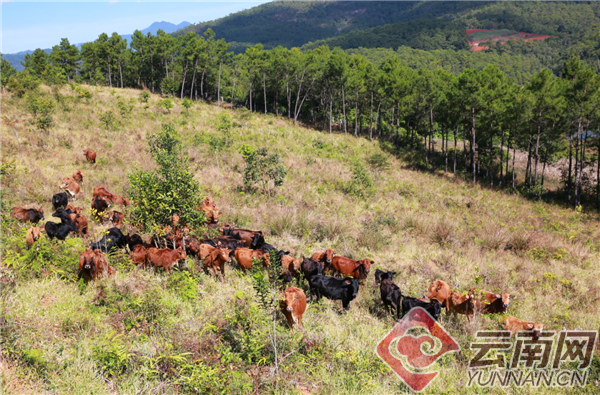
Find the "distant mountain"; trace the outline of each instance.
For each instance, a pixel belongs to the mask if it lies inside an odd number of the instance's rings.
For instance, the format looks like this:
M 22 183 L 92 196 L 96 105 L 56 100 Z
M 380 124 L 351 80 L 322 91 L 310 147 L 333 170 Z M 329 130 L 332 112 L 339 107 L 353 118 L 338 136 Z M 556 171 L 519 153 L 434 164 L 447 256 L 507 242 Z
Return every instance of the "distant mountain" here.
M 172 23 L 164 21 L 152 23 L 150 26 L 140 31 L 145 35 L 148 33 L 155 35 L 158 30 L 162 30 L 169 34 L 171 34 L 192 24 L 186 21 L 176 25 Z M 34 52 L 32 49 L 11 54 L 3 54 L 3 58 L 10 62 L 18 71 L 22 71 L 24 68 L 21 64 L 24 60 L 26 54 L 30 54 Z M 128 34 L 126 35 L 121 35 L 122 38 L 126 39 L 129 45 L 131 41 L 132 34 Z M 51 47 L 43 50 L 48 53 L 52 52 Z M 79 43 L 75 44 L 80 50 L 83 43 Z

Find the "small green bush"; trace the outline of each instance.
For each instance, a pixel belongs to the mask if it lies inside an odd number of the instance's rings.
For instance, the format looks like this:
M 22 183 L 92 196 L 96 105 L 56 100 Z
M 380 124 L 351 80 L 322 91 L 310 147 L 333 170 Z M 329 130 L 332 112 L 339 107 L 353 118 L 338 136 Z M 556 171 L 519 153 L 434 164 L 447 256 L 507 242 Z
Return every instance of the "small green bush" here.
M 283 184 L 287 171 L 281 163 L 279 153 L 274 153 L 270 154 L 266 148 L 261 148 L 250 153 L 245 159 L 246 163 L 246 167 L 244 171 L 243 180 L 246 190 L 254 190 L 258 184 L 263 193 L 269 193 L 271 185 L 277 187 Z
M 179 272 L 174 272 L 170 275 L 168 279 L 167 288 L 173 291 L 178 295 L 185 301 L 191 301 L 197 299 L 198 293 L 198 288 L 196 280 L 192 277 L 190 273 L 186 271 Z
M 352 180 L 348 182 L 345 188 L 346 193 L 350 194 L 358 198 L 364 199 L 373 195 L 374 191 L 374 185 L 368 172 L 365 168 L 361 161 L 355 160 L 352 165 L 352 174 L 353 172 Z
M 150 99 L 150 94 L 146 91 L 141 91 L 138 97 L 138 101 L 141 103 L 148 103 L 149 97 Z

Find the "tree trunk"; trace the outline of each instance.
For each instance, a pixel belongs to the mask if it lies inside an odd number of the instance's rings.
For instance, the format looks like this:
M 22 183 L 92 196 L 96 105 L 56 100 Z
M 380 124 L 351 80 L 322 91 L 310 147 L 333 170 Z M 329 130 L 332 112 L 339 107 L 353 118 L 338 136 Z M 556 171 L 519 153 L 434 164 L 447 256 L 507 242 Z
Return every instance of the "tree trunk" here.
M 252 82 L 250 82 L 249 93 L 249 105 L 251 114 L 253 113 L 252 102 Z
M 218 93 L 217 98 L 218 108 L 220 108 L 221 99 L 220 92 L 221 74 L 221 70 L 222 62 L 221 60 L 219 66 L 218 83 Z
M 120 58 L 119 63 L 120 80 L 121 84 L 121 89 L 123 89 L 124 85 L 123 86 L 123 81 L 122 66 L 122 62 Z
M 180 95 L 180 99 L 183 100 L 183 96 L 184 92 L 185 82 L 188 66 L 189 61 L 186 61 L 186 65 L 184 69 L 182 81 L 182 85 Z
M 329 130 L 330 136 L 332 133 L 332 98 L 330 94 L 330 98 L 329 103 L 330 104 L 329 109 Z
M 110 56 L 107 57 L 108 65 L 108 70 L 109 84 L 112 89 L 111 67 Z
M 476 183 L 476 173 L 475 154 L 476 134 L 475 123 L 475 108 L 473 107 L 471 108 L 472 124 L 472 138 L 471 151 L 471 155 L 473 174 L 473 183 Z
M 372 91 L 371 98 L 371 102 L 370 117 L 369 132 L 369 136 L 371 142 L 372 140 L 372 128 L 373 110 L 373 98 L 374 94 Z
M 515 168 L 516 148 L 516 135 L 515 138 L 513 141 L 513 151 L 512 170 L 512 193 L 514 196 L 515 192 Z
M 493 187 L 493 160 L 494 156 L 493 141 L 493 107 L 490 111 L 490 159 L 489 168 L 490 186 Z
M 200 91 L 201 101 L 202 103 L 205 97 L 204 92 L 204 82 L 205 70 L 204 68 L 201 76 Z
M 380 112 L 381 100 L 378 104 L 378 105 L 375 122 L 375 131 L 376 131 L 378 135 L 378 139 L 381 135 L 381 130 L 378 125 L 379 124 L 379 120 Z
M 567 189 L 567 200 L 570 204 L 571 201 L 572 185 L 572 150 L 573 146 L 572 139 L 573 135 L 571 127 L 569 130 L 570 131 L 569 140 L 569 168 L 568 172 Z
M 195 89 L 196 77 L 197 67 L 198 59 L 195 60 L 194 66 L 193 77 L 190 89 L 190 99 L 191 101 L 193 97 L 193 93 Z M 196 99 L 197 101 L 197 96 Z
M 432 168 L 434 174 L 436 170 L 435 157 L 435 149 L 434 145 L 435 143 L 433 137 L 433 105 L 430 105 L 429 117 L 430 123 L 430 145 L 432 161 Z
M 233 82 L 232 91 L 231 97 L 232 109 L 235 108 L 234 100 L 235 96 L 235 87 L 237 75 L 237 68 L 236 66 L 236 70 L 234 74 L 234 78 Z
M 289 77 L 286 73 L 286 91 L 288 107 L 288 120 L 290 120 L 291 116 L 291 92 L 289 88 Z
M 454 145 L 453 172 L 453 176 L 456 177 L 457 157 L 457 135 L 460 124 L 459 122 L 457 126 L 457 127 L 454 131 Z
M 536 141 L 535 154 L 535 158 L 534 185 L 538 184 L 537 183 L 537 175 L 538 165 L 539 147 L 539 143 L 541 131 L 541 118 L 542 112 L 540 111 L 538 115 L 538 127 Z
M 501 144 L 500 151 L 500 170 L 499 183 L 499 187 L 502 187 L 503 174 L 504 156 L 503 152 L 504 148 L 505 130 L 504 126 L 502 126 Z
M 267 114 L 267 102 L 266 85 L 266 74 L 267 73 L 263 72 L 263 79 L 264 97 L 264 111 L 265 117 Z
M 347 124 L 345 104 L 345 90 L 343 80 L 343 76 L 341 77 L 342 85 L 342 96 L 343 112 L 344 132 L 346 136 L 347 134 Z

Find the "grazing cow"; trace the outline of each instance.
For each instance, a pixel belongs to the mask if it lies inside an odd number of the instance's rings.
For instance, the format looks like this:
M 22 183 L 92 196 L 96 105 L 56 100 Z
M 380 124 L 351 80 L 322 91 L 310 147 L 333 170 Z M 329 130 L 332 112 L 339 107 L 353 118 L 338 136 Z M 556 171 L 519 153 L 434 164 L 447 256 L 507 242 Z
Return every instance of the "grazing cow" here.
M 390 305 L 396 312 L 396 316 L 398 320 L 400 317 L 400 313 L 401 301 L 402 295 L 399 287 L 389 278 L 386 278 L 381 281 L 380 285 L 380 289 L 381 299 L 385 307 L 388 314 Z
M 355 261 L 349 258 L 338 256 L 332 258 L 331 267 L 335 276 L 339 275 L 346 276 L 351 276 L 356 279 L 362 280 L 366 279 L 370 270 L 370 266 L 374 263 L 372 260 L 365 259 L 360 261 Z
M 294 324 L 297 323 L 298 327 L 302 328 L 302 316 L 306 309 L 306 296 L 303 290 L 296 287 L 289 287 L 280 297 L 281 299 L 279 303 L 281 310 L 288 322 L 291 328 L 294 329 Z
M 420 307 L 424 309 L 437 321 L 440 317 L 442 305 L 436 300 L 429 302 L 423 301 L 420 299 L 404 296 L 402 302 L 402 316 L 404 316 L 412 309 L 416 307 Z
M 375 276 L 375 283 L 380 285 L 382 281 L 386 279 L 393 280 L 393 278 L 397 273 L 392 271 L 388 271 L 386 272 L 379 269 L 376 269 Z
M 27 209 L 20 207 L 11 208 L 13 212 L 10 216 L 23 222 L 30 222 L 34 224 L 38 223 L 40 220 L 44 220 L 43 208 L 35 209 Z
M 308 279 L 310 277 L 319 274 L 319 275 L 323 273 L 324 264 L 311 258 L 309 258 L 302 256 L 301 271 L 303 273 L 304 277 Z
M 113 193 L 113 197 L 110 200 L 115 204 L 126 207 L 130 205 L 130 199 L 124 197 L 119 195 L 114 195 Z
M 92 163 L 95 163 L 96 159 L 96 152 L 93 150 L 84 150 L 83 153 L 88 161 Z
M 242 241 L 234 239 L 230 239 L 222 237 L 218 237 L 212 242 L 214 242 L 216 246 L 229 249 L 233 252 L 235 252 L 238 248 L 242 248 L 244 247 L 244 243 Z
M 97 242 L 92 242 L 90 245 L 90 249 L 94 250 L 99 248 L 101 251 L 110 253 L 113 250 L 119 248 L 123 248 L 127 245 L 125 237 L 119 228 L 113 227 L 108 230 L 108 234 L 105 234 L 102 239 Z
M 147 248 L 151 248 L 152 246 L 151 244 L 144 242 L 144 241 L 141 236 L 137 234 L 132 234 L 134 235 L 129 235 L 125 236 L 125 240 L 130 250 L 133 251 L 136 245 L 142 245 Z
M 152 263 L 156 267 L 163 267 L 169 276 L 169 269 L 177 263 L 181 259 L 186 259 L 187 257 L 185 253 L 182 248 L 180 248 L 173 250 L 166 248 L 165 249 L 149 248 L 147 251 L 148 262 Z
M 72 222 L 70 218 L 69 217 L 72 213 L 71 211 L 60 208 L 61 209 L 56 210 L 56 212 L 52 214 L 52 218 L 53 217 L 61 219 L 61 223 L 63 224 L 67 223 Z
M 147 262 L 147 258 L 148 250 L 143 244 L 136 244 L 132 250 L 130 254 L 130 258 L 132 259 L 132 263 L 137 265 L 141 265 L 145 266 Z
M 55 210 L 59 209 L 60 208 L 66 208 L 68 204 L 69 197 L 66 192 L 62 192 L 54 195 L 53 194 L 52 201 L 52 205 Z
M 331 269 L 331 267 L 333 256 L 336 252 L 330 249 L 328 249 L 323 252 L 318 253 L 314 253 L 311 258 L 319 262 L 323 263 L 323 272 L 328 274 Z
M 445 282 L 441 280 L 434 280 L 430 285 L 426 297 L 430 299 L 430 300 L 434 299 L 439 301 L 442 305 L 442 307 L 449 308 L 447 301 L 451 293 L 451 289 L 449 285 Z
M 124 213 L 116 211 L 109 211 L 108 213 L 107 211 L 108 218 L 111 223 L 112 226 L 120 227 L 123 223 L 124 217 Z
M 69 215 L 70 220 L 71 220 L 77 229 L 79 237 L 82 237 L 87 235 L 88 227 L 88 221 L 86 217 L 80 214 L 78 214 L 74 213 Z
M 60 186 L 60 189 L 63 189 L 67 191 L 72 199 L 75 200 L 77 195 L 80 191 L 80 187 L 78 183 L 71 177 L 64 177 Z
M 198 253 L 198 257 L 202 260 L 204 260 L 216 247 L 213 246 L 209 244 L 204 244 L 204 243 L 199 245 Z
M 317 302 L 323 296 L 331 300 L 342 300 L 343 309 L 348 310 L 350 302 L 357 296 L 359 288 L 359 281 L 348 277 L 341 279 L 339 279 L 318 274 L 308 277 L 311 292 L 317 296 Z
M 105 197 L 104 197 L 97 196 L 93 198 L 91 208 L 96 211 L 93 211 L 93 212 L 96 219 L 99 220 L 102 218 L 104 212 L 107 208 L 111 207 L 111 205 Z
M 263 243 L 260 249 L 267 253 L 271 251 L 272 250 L 277 250 L 277 248 L 272 245 L 267 243 Z
M 103 275 L 110 276 L 115 274 L 115 270 L 109 266 L 103 253 L 97 250 L 94 251 L 90 250 L 86 250 L 80 255 L 79 266 L 79 277 L 83 276 L 87 282 L 93 280 L 95 281 L 99 275 Z
M 209 274 L 209 269 L 212 269 L 215 276 L 218 276 L 217 269 L 223 278 L 225 277 L 225 262 L 231 262 L 231 255 L 230 257 L 231 250 L 224 248 L 215 248 L 204 258 L 204 270 L 206 274 Z
M 44 227 L 47 234 L 50 240 L 56 238 L 64 241 L 68 235 L 72 232 L 77 232 L 77 229 L 73 223 L 69 220 L 64 223 L 46 222 Z
M 80 184 L 84 183 L 83 182 L 83 180 L 84 174 L 82 170 L 76 170 L 73 174 L 73 179 Z
M 294 259 L 292 256 L 283 254 L 281 257 L 281 261 L 282 267 L 284 270 L 288 270 L 293 276 L 298 277 L 300 273 L 302 260 L 300 259 Z
M 26 242 L 29 248 L 30 247 L 35 243 L 33 242 L 37 241 L 41 236 L 41 228 L 39 227 L 32 227 L 27 230 L 26 238 Z
M 512 316 L 506 316 L 503 320 L 502 325 L 504 329 L 511 332 L 511 336 L 514 336 L 517 332 L 522 331 L 526 331 L 532 333 L 536 341 L 542 331 L 542 330 L 546 328 L 543 324 L 539 324 L 537 323 L 524 321 Z
M 265 253 L 261 250 L 254 250 L 246 248 L 237 248 L 234 254 L 235 258 L 238 263 L 238 265 L 243 271 L 251 269 L 253 261 L 253 259 L 259 259 L 263 264 L 267 268 L 270 264 L 270 255 Z
M 224 227 L 223 231 L 225 236 L 230 236 L 235 239 L 243 241 L 244 247 L 254 249 L 260 249 L 265 242 L 263 234 L 261 231 L 254 231 L 243 229 L 234 229 L 231 227 Z
M 468 323 L 471 319 L 474 314 L 475 308 L 474 300 L 472 296 L 472 290 L 467 295 L 463 295 L 459 293 L 455 292 L 451 292 L 450 296 L 447 300 L 448 308 L 448 313 L 452 312 L 456 320 L 458 314 L 463 314 L 467 316 Z
M 69 204 L 66 206 L 66 210 L 70 210 L 72 214 L 73 213 L 80 214 L 83 212 L 83 208 L 74 206 L 75 205 Z
M 502 314 L 506 313 L 510 304 L 510 299 L 515 297 L 507 293 L 497 294 L 482 290 L 471 289 L 470 291 L 473 292 L 476 310 L 482 314 Z

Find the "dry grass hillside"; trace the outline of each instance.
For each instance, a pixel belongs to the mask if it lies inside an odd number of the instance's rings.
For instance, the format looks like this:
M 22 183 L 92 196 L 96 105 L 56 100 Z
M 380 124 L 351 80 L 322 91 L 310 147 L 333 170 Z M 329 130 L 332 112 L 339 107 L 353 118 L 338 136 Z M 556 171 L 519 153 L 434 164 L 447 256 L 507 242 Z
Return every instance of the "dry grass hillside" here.
M 600 229 L 597 215 L 582 213 L 470 185 L 440 173 L 435 175 L 409 170 L 408 165 L 388 153 L 385 144 L 293 126 L 285 119 L 218 108 L 214 105 L 194 103 L 188 114 L 177 98 L 171 112 L 158 108 L 160 97 L 151 95 L 147 108 L 137 100 L 140 91 L 90 87 L 91 98 L 81 98 L 67 85 L 57 93 L 44 86 L 40 89 L 58 100 L 54 117 L 55 123 L 43 147 L 39 132 L 27 122 L 17 124 L 20 147 L 11 128 L 3 123 L 1 136 L 3 209 L 15 206 L 43 207 L 46 219 L 52 221 L 51 196 L 59 191 L 60 179 L 81 168 L 85 173 L 79 205 L 89 209 L 93 186 L 103 185 L 112 193 L 125 193 L 129 171 L 153 167 L 144 137 L 169 122 L 180 132 L 193 171 L 205 194 L 213 197 L 222 213 L 219 221 L 266 232 L 266 241 L 299 257 L 331 247 L 340 255 L 376 261 L 366 284 L 346 314 L 339 303 L 326 300 L 308 306 L 302 330 L 289 331 L 282 316 L 277 320 L 277 367 L 271 337 L 273 326 L 257 304 L 250 276 L 228 267 L 224 283 L 191 269 L 191 276 L 135 269 L 124 254 L 113 258 L 117 276 L 86 285 L 76 282 L 78 255 L 89 242 L 70 236 L 65 242 L 40 240 L 44 255 L 25 249 L 25 226 L 3 217 L 1 278 L 2 284 L 2 342 L 1 387 L 4 393 L 120 394 L 235 393 L 368 394 L 408 393 L 409 389 L 375 356 L 375 346 L 394 325 L 394 319 L 385 313 L 372 277 L 376 268 L 398 271 L 396 281 L 404 295 L 423 296 L 431 280 L 442 279 L 461 292 L 473 287 L 516 295 L 508 313 L 525 320 L 542 323 L 554 329 L 600 329 Z M 587 387 L 571 389 L 526 388 L 488 389 L 466 388 L 468 360 L 473 354 L 468 345 L 477 329 L 498 328 L 495 320 L 481 316 L 469 324 L 463 315 L 456 320 L 442 312 L 441 323 L 461 345 L 463 351 L 443 357 L 438 366 L 441 373 L 425 393 L 599 393 L 600 357 L 597 351 Z M 244 144 L 280 152 L 288 173 L 284 184 L 269 195 L 248 193 L 241 190 L 244 161 L 238 150 Z M 361 198 L 347 192 L 354 162 L 361 161 L 374 185 L 372 195 Z M 215 154 L 207 144 L 225 112 L 232 119 L 231 144 Z M 24 99 L 3 92 L 0 112 L 11 119 L 29 119 Z M 98 156 L 95 166 L 86 162 L 81 150 L 96 149 Z M 117 120 L 109 129 L 100 119 L 110 109 Z M 371 168 L 369 157 L 389 162 L 389 168 Z M 117 102 L 133 105 L 130 113 L 121 116 Z M 91 224 L 92 236 L 102 227 Z

